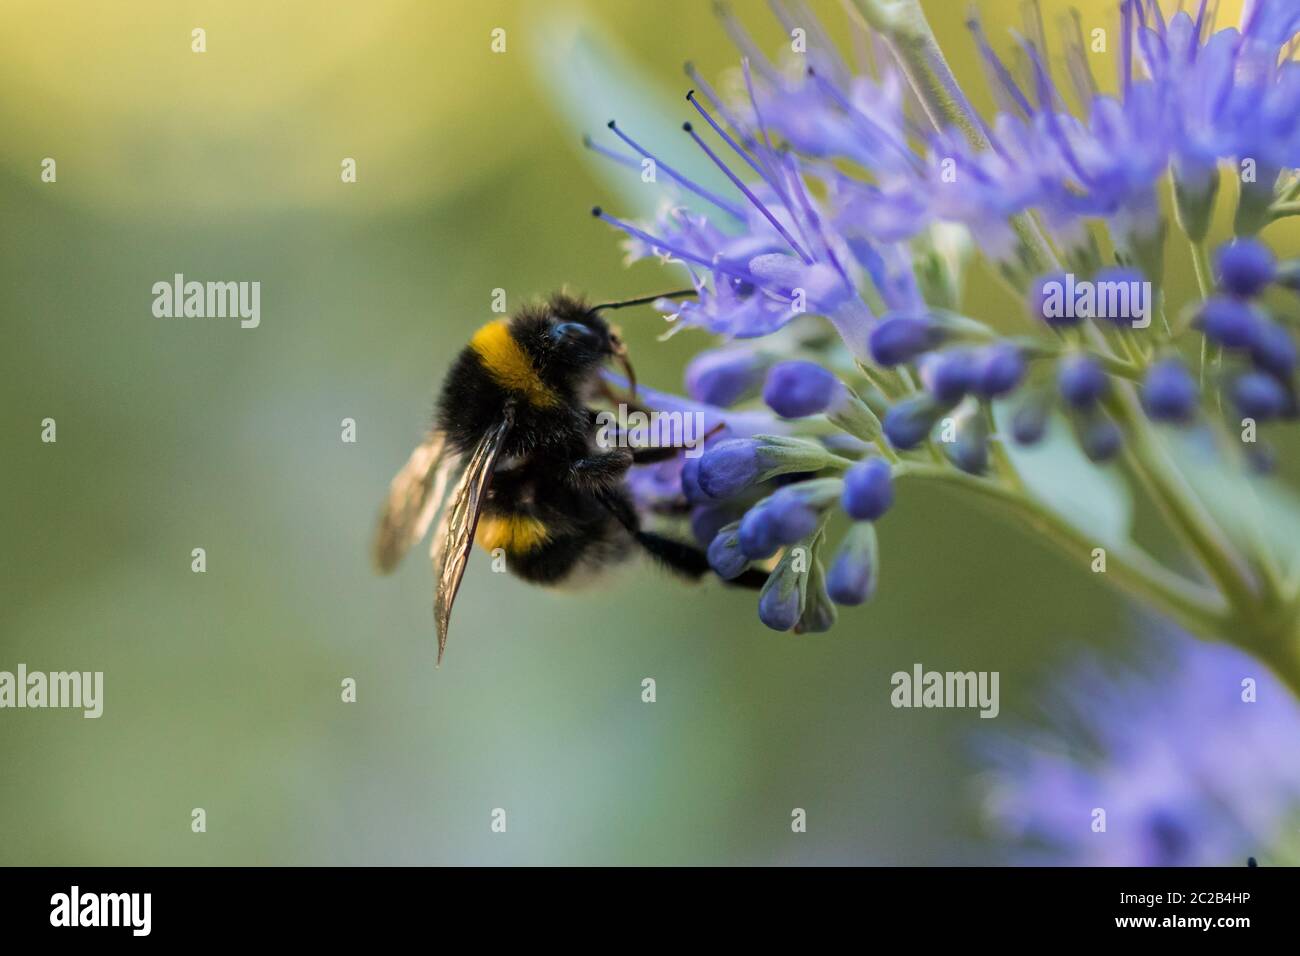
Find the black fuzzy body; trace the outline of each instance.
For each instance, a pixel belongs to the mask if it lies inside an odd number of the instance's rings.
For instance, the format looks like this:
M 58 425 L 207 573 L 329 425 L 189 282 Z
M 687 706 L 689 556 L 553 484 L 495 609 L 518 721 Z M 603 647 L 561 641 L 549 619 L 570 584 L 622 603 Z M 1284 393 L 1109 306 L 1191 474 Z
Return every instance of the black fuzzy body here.
M 554 402 L 545 405 L 499 383 L 473 346 L 463 348 L 447 374 L 438 403 L 436 423 L 459 453 L 467 456 L 510 407 L 514 422 L 505 442 L 482 513 L 483 520 L 521 516 L 538 521 L 548 530 L 545 542 L 531 548 L 504 548 L 509 571 L 536 584 L 566 583 L 577 570 L 595 570 L 623 559 L 631 552 L 632 533 L 617 520 L 611 508 L 635 515 L 625 489 L 619 483 L 599 488 L 589 487 L 575 475 L 574 466 L 600 451 L 595 447 L 592 411 L 586 405 L 598 383 L 601 365 L 608 353 L 575 356 L 549 342 L 549 331 L 559 322 L 590 323 L 600 336 L 609 334 L 602 320 L 592 315 L 581 300 L 557 294 L 545 306 L 524 308 L 509 320 L 509 332 L 533 366 Z

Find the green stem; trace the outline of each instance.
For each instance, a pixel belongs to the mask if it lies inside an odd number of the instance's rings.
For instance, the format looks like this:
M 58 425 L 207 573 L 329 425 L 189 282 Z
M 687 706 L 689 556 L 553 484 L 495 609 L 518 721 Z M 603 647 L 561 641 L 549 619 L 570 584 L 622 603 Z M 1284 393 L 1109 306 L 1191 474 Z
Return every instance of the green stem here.
M 1190 242 L 1194 272 L 1201 299 L 1206 300 L 1211 295 L 1211 273 L 1207 248 L 1205 240 Z M 1206 369 L 1208 362 L 1208 339 L 1203 336 L 1200 343 L 1199 364 L 1199 383 L 1204 389 Z
M 1156 607 L 1199 636 L 1223 640 L 1228 608 L 1217 594 L 1170 571 L 1136 546 L 1125 543 L 1109 543 L 1104 546 L 1106 557 L 1106 579 L 1130 594 Z M 1094 549 L 1101 545 L 1059 514 L 1036 500 L 1004 485 L 952 469 L 905 461 L 894 469 L 898 478 L 915 478 L 954 486 L 974 493 L 982 499 L 1008 509 L 1071 556 L 1091 567 Z
M 982 148 L 988 144 L 977 118 L 970 108 L 922 10 L 919 0 L 856 0 L 857 7 L 868 24 L 886 39 L 895 53 L 909 83 L 937 130 L 950 125 L 956 125 L 974 146 Z
M 1195 276 L 1200 296 L 1203 300 L 1209 297 L 1212 293 L 1212 277 L 1207 244 L 1204 240 L 1190 242 Z
M 854 0 L 863 17 L 890 45 L 913 91 L 937 130 L 956 126 L 975 150 L 987 150 L 990 145 L 978 116 L 969 104 L 936 39 L 918 0 Z M 1030 214 L 1023 213 L 1011 218 L 1010 223 L 1021 244 L 1021 254 L 1031 271 L 1043 271 L 1035 266 L 1055 258 L 1048 243 Z
M 1170 459 L 1146 420 L 1130 387 L 1116 382 L 1116 386 L 1107 402 L 1108 409 L 1125 433 L 1125 452 L 1127 459 L 1153 499 L 1166 514 L 1171 525 L 1234 607 L 1249 607 L 1257 599 L 1250 574 L 1242 564 L 1229 540 L 1217 526 L 1207 510 Z

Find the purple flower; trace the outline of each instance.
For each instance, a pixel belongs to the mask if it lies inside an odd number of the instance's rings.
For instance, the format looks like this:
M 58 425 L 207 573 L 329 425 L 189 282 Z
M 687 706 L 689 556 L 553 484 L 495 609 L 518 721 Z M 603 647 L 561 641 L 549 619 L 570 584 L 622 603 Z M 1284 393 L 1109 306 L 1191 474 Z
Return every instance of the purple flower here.
M 1166 18 L 1154 0 L 1121 0 L 1114 92 L 1103 95 L 1083 33 L 1069 30 L 1050 56 L 1036 18 L 1014 38 L 1014 69 L 1001 59 L 977 21 L 969 24 L 997 110 L 979 116 L 925 35 L 918 0 L 903 0 L 907 17 L 867 16 L 866 49 L 895 50 L 858 76 L 802 5 L 773 4 L 784 27 L 803 26 L 808 44 L 796 70 L 768 59 L 734 14 L 720 13 L 744 57 L 734 97 L 722 97 L 692 70 L 683 133 L 728 184 L 714 191 L 663 162 L 613 122 L 608 129 L 622 147 L 590 146 L 625 167 L 652 160 L 669 189 L 691 194 L 690 207 L 667 203 L 651 222 L 629 222 L 596 209 L 596 216 L 622 232 L 630 258 L 656 257 L 688 272 L 695 295 L 674 294 L 653 303 L 676 329 L 693 326 L 730 341 L 695 358 L 686 374 L 691 403 L 659 397 L 658 408 L 703 414 L 711 436 L 704 458 L 634 471 L 628 480 L 635 504 L 662 525 L 689 511 L 693 533 L 726 575 L 808 539 L 820 549 L 830 505 L 808 490 L 832 484 L 844 510 L 862 524 L 881 516 L 891 495 L 886 457 L 921 479 L 954 480 L 967 492 L 996 485 L 1013 499 L 1031 489 L 1034 462 L 1007 454 L 989 476 L 992 453 L 1009 437 L 1024 445 L 1040 441 L 1053 414 L 1064 420 L 1075 446 L 1096 463 L 1112 460 L 1129 437 L 1135 466 L 1156 447 L 1145 434 L 1151 423 L 1131 416 L 1135 378 L 1148 419 L 1180 424 L 1222 407 L 1219 390 L 1242 412 L 1264 420 L 1298 414 L 1293 377 L 1300 361 L 1290 325 L 1252 301 L 1271 284 L 1300 290 L 1300 262 L 1281 261 L 1254 236 L 1275 219 L 1298 212 L 1291 169 L 1300 155 L 1300 70 L 1293 53 L 1300 12 L 1293 0 L 1252 0 L 1240 29 L 1218 29 L 1206 3 Z M 816 561 L 798 572 L 779 562 L 759 603 L 768 625 L 814 631 L 830 625 L 835 613 L 823 596 L 860 597 L 874 582 L 874 561 L 854 552 L 823 575 Z M 1164 283 L 1164 263 L 1185 261 L 1188 241 L 1199 261 L 1220 192 L 1237 198 L 1233 243 L 1217 250 L 1213 263 L 1219 290 L 1205 302 L 1176 300 L 1187 283 Z M 1039 321 L 1009 332 L 1017 316 L 961 314 L 971 255 L 978 253 Z M 1180 595 L 1204 615 L 1213 597 L 1232 598 L 1224 581 L 1208 580 Z M 1220 190 L 1221 172 L 1250 160 L 1259 168 L 1235 190 Z M 991 435 L 1000 401 L 1017 393 L 1009 429 Z M 1171 526 L 1193 520 L 1197 512 L 1158 501 Z M 760 393 L 769 410 L 727 411 Z M 1184 493 L 1182 489 L 1154 487 L 1152 498 Z M 1123 576 L 1148 574 L 1138 561 Z M 1135 590 L 1158 597 L 1165 585 Z M 1173 218 L 1164 210 L 1171 181 Z
M 1006 736 L 986 737 L 980 752 L 994 764 L 985 809 L 997 832 L 1012 845 L 1018 862 L 1058 865 L 1135 866 L 1243 865 L 1251 854 L 1269 860 L 1270 851 L 1284 848 L 1300 808 L 1300 750 L 1283 742 L 1300 739 L 1300 708 L 1282 685 L 1257 662 L 1224 646 L 1171 637 L 1157 640 L 1142 670 L 1114 670 L 1095 660 L 1082 662 L 1045 697 L 1051 717 L 1050 725 Z

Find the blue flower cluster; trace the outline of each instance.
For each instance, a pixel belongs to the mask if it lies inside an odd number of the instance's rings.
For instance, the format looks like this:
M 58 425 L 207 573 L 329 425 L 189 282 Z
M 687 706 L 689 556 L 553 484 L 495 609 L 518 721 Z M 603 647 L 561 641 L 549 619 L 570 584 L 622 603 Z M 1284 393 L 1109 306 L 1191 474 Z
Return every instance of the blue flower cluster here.
M 1300 289 L 1300 261 L 1279 261 L 1257 234 L 1268 222 L 1300 211 L 1300 66 L 1294 58 L 1300 6 L 1286 0 L 1257 0 L 1243 25 L 1217 30 L 1206 2 L 1165 19 L 1155 0 L 1122 0 L 1116 13 L 1121 41 L 1117 93 L 1100 92 L 1080 29 L 1064 38 L 1063 63 L 1082 116 L 1068 111 L 1039 29 L 1018 42 L 1020 71 L 998 56 L 977 21 L 970 25 L 1000 109 L 991 119 L 976 114 L 958 88 L 949 91 L 961 123 L 923 127 L 919 95 L 885 41 L 864 25 L 855 49 L 876 49 L 873 69 L 852 68 L 814 20 L 804 24 L 809 44 L 780 64 L 766 57 L 730 12 L 721 15 L 744 55 L 737 101 L 721 97 L 692 67 L 684 132 L 734 187 L 735 196 L 722 196 L 667 165 L 612 120 L 608 128 L 627 151 L 595 147 L 623 163 L 647 158 L 696 205 L 667 204 L 653 223 L 635 224 L 596 208 L 595 215 L 625 233 L 631 258 L 656 257 L 686 268 L 698 294 L 694 301 L 655 303 L 669 321 L 724 337 L 728 343 L 698 355 L 686 372 L 686 392 L 724 423 L 701 460 L 676 466 L 695 527 L 720 575 L 733 578 L 754 563 L 772 570 L 759 614 L 770 627 L 816 631 L 834 622 L 834 604 L 858 604 L 872 595 L 878 570 L 874 524 L 887 512 L 899 471 L 923 462 L 994 480 L 1008 441 L 1033 445 L 1052 427 L 1067 427 L 1089 459 L 1108 462 L 1126 449 L 1125 401 L 1159 425 L 1226 429 L 1296 417 L 1296 342 L 1278 297 Z M 973 240 L 1010 294 L 1011 314 L 991 323 L 961 314 L 961 287 Z M 1169 181 L 1177 223 L 1201 282 L 1201 298 L 1185 303 L 1169 302 L 1163 273 L 1170 230 L 1160 192 Z M 1224 169 L 1240 173 L 1234 237 L 1209 256 L 1205 240 Z M 739 433 L 730 426 L 737 406 L 753 419 L 760 398 L 772 425 Z M 820 563 L 828 528 L 837 517 L 849 527 L 826 570 Z M 1251 446 L 1242 457 L 1261 464 L 1268 456 Z
M 995 766 L 988 779 L 985 811 L 997 834 L 1011 845 L 1016 863 L 1043 865 L 1150 866 L 1243 866 L 1251 855 L 1273 865 L 1296 864 L 1299 845 L 1293 836 L 1300 814 L 1300 751 L 1277 744 L 1300 735 L 1300 709 L 1284 687 L 1248 657 L 1231 649 L 1169 636 L 1156 641 L 1142 666 L 1118 672 L 1104 670 L 1097 661 L 1084 662 L 1053 689 L 1046 710 L 1051 723 L 979 740 L 979 747 Z

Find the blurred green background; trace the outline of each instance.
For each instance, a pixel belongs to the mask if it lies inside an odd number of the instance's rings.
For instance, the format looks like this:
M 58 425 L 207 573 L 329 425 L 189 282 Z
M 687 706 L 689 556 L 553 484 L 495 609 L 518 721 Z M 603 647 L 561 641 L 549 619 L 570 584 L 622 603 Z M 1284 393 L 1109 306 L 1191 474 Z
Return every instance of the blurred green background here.
M 441 373 L 504 287 L 511 306 L 565 283 L 601 298 L 663 289 L 669 274 L 648 264 L 625 270 L 615 237 L 586 213 L 593 201 L 634 213 L 637 200 L 583 154 L 578 133 L 616 114 L 658 144 L 685 118 L 683 59 L 714 79 L 738 59 L 705 2 L 474 3 L 47 2 L 7 0 L 0 15 L 0 287 L 4 470 L 0 669 L 104 670 L 105 715 L 95 722 L 70 711 L 0 712 L 0 862 L 31 864 L 643 863 L 957 863 L 994 859 L 977 828 L 969 737 L 983 725 L 974 711 L 896 711 L 889 706 L 889 674 L 921 661 L 927 668 L 1000 670 L 1003 716 L 1029 707 L 1044 671 L 1064 644 L 1122 644 L 1123 605 L 1036 541 L 955 499 L 908 488 L 882 528 L 883 576 L 879 598 L 821 637 L 773 634 L 758 623 L 753 595 L 707 586 L 689 590 L 643 566 L 581 595 L 555 595 L 494 574 L 475 552 L 443 669 L 435 671 L 429 564 L 418 554 L 391 580 L 371 573 L 367 545 L 386 484 L 422 432 Z M 180 271 L 188 278 L 261 281 L 262 327 L 243 331 L 234 320 L 154 319 L 150 286 Z M 623 322 L 645 382 L 674 389 L 699 335 L 660 344 L 648 311 Z M 959 74 L 988 102 L 957 3 L 931 2 L 929 12 Z M 769 49 L 783 36 L 764 3 L 740 2 L 736 8 Z M 1016 1 L 978 4 L 995 36 L 1019 21 Z M 975 313 L 1007 307 L 982 277 L 969 296 Z M 847 35 L 839 3 L 813 4 L 838 39 Z M 508 833 L 489 832 L 492 808 L 508 810 Z M 791 834 L 791 808 L 807 809 L 808 833 Z M 342 158 L 357 159 L 358 183 L 340 183 Z M 39 181 L 42 158 L 57 159 L 58 183 Z M 40 443 L 44 417 L 57 419 L 58 444 Z M 342 678 L 357 679 L 358 703 L 340 702 Z M 191 808 L 207 810 L 207 833 L 190 832 Z M 192 28 L 207 29 L 207 53 L 190 52 Z M 207 549 L 208 572 L 191 573 L 192 548 Z M 658 703 L 641 703 L 642 678 L 657 680 Z M 357 443 L 340 441 L 341 419 L 357 420 Z M 489 50 L 492 28 L 506 29 L 506 53 Z

